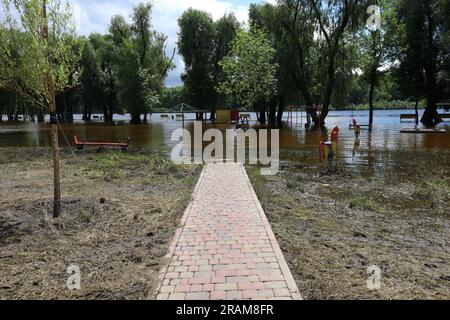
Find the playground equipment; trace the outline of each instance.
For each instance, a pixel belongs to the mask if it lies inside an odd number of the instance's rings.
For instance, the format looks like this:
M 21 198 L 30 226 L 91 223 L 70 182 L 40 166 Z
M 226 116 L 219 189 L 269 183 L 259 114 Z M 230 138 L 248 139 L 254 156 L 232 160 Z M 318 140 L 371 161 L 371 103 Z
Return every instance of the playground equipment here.
M 77 135 L 75 135 L 74 138 L 74 143 L 78 150 L 83 150 L 85 146 L 94 146 L 102 148 L 107 147 L 117 147 L 124 151 L 128 150 L 130 139 L 129 137 L 127 141 L 128 142 L 116 142 L 96 141 L 79 141 Z
M 236 126 L 236 129 L 242 129 L 245 131 L 249 129 L 250 125 L 249 123 L 250 119 L 250 115 L 248 114 L 242 114 L 239 116 L 239 120 Z
M 227 124 L 231 123 L 231 114 L 230 110 L 217 110 L 216 113 L 216 118 L 215 122 L 218 124 Z
M 288 107 L 288 114 L 287 121 L 293 128 L 294 124 L 294 112 L 295 114 L 295 126 L 298 126 L 300 119 L 300 125 L 303 125 L 303 113 L 307 114 L 306 115 L 306 120 L 305 127 L 308 128 L 311 126 L 312 120 L 310 114 L 310 112 L 314 111 L 318 113 L 318 118 L 322 120 L 322 115 L 323 107 L 322 105 L 304 106 L 298 106 L 292 105 Z
M 337 148 L 339 141 L 339 128 L 335 127 L 331 133 L 330 138 L 331 140 L 326 142 L 322 141 L 320 142 L 319 149 L 319 157 L 321 162 L 327 161 L 329 169 L 331 169 L 334 157 L 337 155 Z
M 352 122 L 349 126 L 349 130 L 353 130 L 352 129 L 356 131 L 357 127 L 358 125 L 359 127 L 359 133 L 361 132 L 362 128 L 370 129 L 370 124 L 361 124 L 357 122 L 355 118 L 353 118 Z
M 361 128 L 362 126 L 358 124 L 359 123 L 355 120 L 357 119 L 353 119 L 353 121 L 351 125 L 351 128 L 353 128 L 356 137 L 359 137 L 361 132 Z
M 235 109 L 230 109 L 232 110 L 217 110 L 216 113 L 216 118 L 215 122 L 219 124 L 238 124 L 240 119 L 240 115 L 239 111 Z

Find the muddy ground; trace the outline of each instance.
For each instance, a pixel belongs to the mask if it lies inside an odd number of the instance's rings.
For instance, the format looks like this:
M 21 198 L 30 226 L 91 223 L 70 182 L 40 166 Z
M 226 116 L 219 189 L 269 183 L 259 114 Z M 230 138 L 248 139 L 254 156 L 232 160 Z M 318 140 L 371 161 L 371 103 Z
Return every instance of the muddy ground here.
M 62 152 L 61 170 L 62 176 L 62 216 L 52 221 L 52 170 L 49 149 L 26 149 L 20 150 L 2 149 L 0 156 L 0 299 L 143 299 L 151 297 L 158 283 L 157 276 L 168 250 L 168 246 L 188 202 L 201 168 L 196 166 L 176 166 L 165 155 L 165 150 L 158 149 L 146 150 L 136 153 L 83 151 L 73 155 L 66 151 Z M 71 291 L 67 289 L 68 267 L 74 264 L 81 268 L 81 291 Z
M 450 299 L 450 153 L 441 151 L 418 151 L 413 154 L 400 151 L 390 153 L 378 151 L 386 162 L 386 166 L 360 167 L 356 170 L 336 164 L 330 172 L 322 166 L 297 162 L 282 162 L 282 174 L 270 177 L 262 177 L 257 167 L 248 167 L 249 174 L 304 299 Z M 367 267 L 375 265 L 381 269 L 381 290 L 367 290 Z

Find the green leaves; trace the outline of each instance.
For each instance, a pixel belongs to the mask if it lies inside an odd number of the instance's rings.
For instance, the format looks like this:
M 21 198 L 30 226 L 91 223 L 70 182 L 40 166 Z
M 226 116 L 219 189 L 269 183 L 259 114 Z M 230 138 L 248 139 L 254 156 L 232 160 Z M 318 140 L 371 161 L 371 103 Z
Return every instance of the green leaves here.
M 16 0 L 12 1 L 2 0 L 3 9 L 6 17 L 2 20 L 0 65 L 2 69 L 3 79 L 0 85 L 6 86 L 22 95 L 32 99 L 42 106 L 46 106 L 52 99 L 57 94 L 76 84 L 77 64 L 81 56 L 81 50 L 75 35 L 70 6 L 66 4 L 63 8 L 60 0 Z M 17 11 L 19 16 L 18 20 L 14 20 L 12 12 Z
M 277 94 L 277 80 L 276 76 L 279 65 L 275 63 L 275 51 L 270 45 L 264 33 L 261 30 L 243 31 L 238 32 L 237 37 L 233 40 L 231 52 L 219 63 L 223 70 L 225 75 L 225 80 L 217 87 L 218 91 L 224 94 L 235 96 L 239 103 L 247 108 L 251 108 L 259 101 L 268 101 Z

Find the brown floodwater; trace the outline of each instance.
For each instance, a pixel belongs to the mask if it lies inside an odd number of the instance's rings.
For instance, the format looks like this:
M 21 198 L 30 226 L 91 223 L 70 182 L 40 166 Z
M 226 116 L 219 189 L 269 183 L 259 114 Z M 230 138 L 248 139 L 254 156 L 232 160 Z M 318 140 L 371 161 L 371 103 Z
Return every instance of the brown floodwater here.
M 305 117 L 298 115 L 298 123 L 291 126 L 285 122 L 285 126 L 280 132 L 280 155 L 282 160 L 298 160 L 306 162 L 318 162 L 318 146 L 321 140 L 326 140 L 333 127 L 340 127 L 340 137 L 338 151 L 338 156 L 345 164 L 352 166 L 371 165 L 369 166 L 386 165 L 383 153 L 375 151 L 404 150 L 413 152 L 417 150 L 450 150 L 450 123 L 444 123 L 438 127 L 448 130 L 446 134 L 400 134 L 401 129 L 414 127 L 414 123 L 400 123 L 400 113 L 414 113 L 414 111 L 376 111 L 373 132 L 363 130 L 359 139 L 356 139 L 353 131 L 348 129 L 353 116 L 361 123 L 367 122 L 368 111 L 354 112 L 340 111 L 331 112 L 327 120 L 326 128 L 307 130 L 301 122 Z M 134 150 L 150 147 L 156 147 L 165 146 L 171 148 L 177 143 L 170 140 L 172 135 L 175 130 L 183 127 L 183 123 L 175 120 L 161 120 L 160 114 L 154 114 L 148 124 L 136 125 L 128 125 L 126 116 L 118 117 L 115 125 L 106 125 L 102 123 L 86 124 L 78 119 L 72 124 L 62 124 L 63 135 L 61 131 L 59 136 L 61 147 L 67 147 L 66 137 L 73 148 L 73 138 L 75 134 L 81 139 L 94 139 L 115 141 L 130 138 L 130 148 Z M 50 147 L 50 126 L 46 124 L 38 124 L 27 122 L 0 122 L 0 148 L 33 147 Z M 193 115 L 189 115 L 184 123 L 184 127 L 193 133 L 194 126 Z M 220 125 L 215 126 L 209 123 L 204 123 L 203 130 L 215 127 L 224 130 L 234 126 Z M 252 114 L 253 120 L 257 116 Z M 257 129 L 256 125 L 252 126 Z

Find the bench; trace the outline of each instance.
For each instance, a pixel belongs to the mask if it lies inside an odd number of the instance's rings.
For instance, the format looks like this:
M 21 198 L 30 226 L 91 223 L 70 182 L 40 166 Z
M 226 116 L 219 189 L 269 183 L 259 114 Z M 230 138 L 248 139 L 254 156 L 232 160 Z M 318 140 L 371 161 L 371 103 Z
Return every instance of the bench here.
M 169 120 L 170 119 L 169 115 L 165 114 L 163 115 L 161 115 L 161 120 Z
M 77 136 L 75 134 L 74 139 L 74 143 L 78 150 L 82 150 L 86 146 L 94 146 L 102 148 L 103 147 L 117 147 L 124 151 L 128 150 L 130 139 L 129 137 L 127 141 L 128 142 L 115 142 L 95 141 L 79 141 Z
M 400 117 L 400 122 L 409 121 L 407 120 L 412 120 L 416 121 L 417 120 L 417 116 L 414 114 L 401 114 Z

